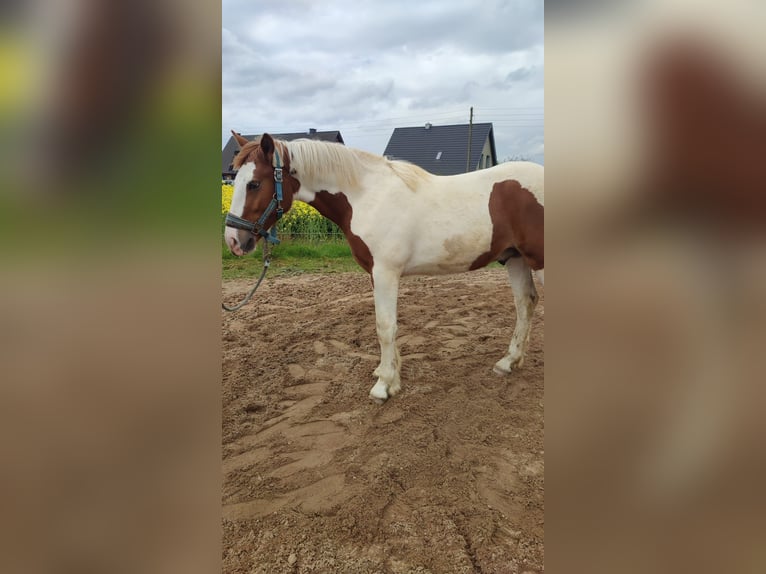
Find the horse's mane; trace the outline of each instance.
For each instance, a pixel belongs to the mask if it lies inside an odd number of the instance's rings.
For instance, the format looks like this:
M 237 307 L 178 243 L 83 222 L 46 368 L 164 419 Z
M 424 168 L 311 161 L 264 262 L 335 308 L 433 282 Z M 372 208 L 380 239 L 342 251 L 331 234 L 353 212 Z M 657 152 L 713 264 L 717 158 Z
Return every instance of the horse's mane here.
M 288 142 L 279 142 L 287 147 L 290 153 L 292 167 L 301 173 L 322 181 L 336 181 L 342 186 L 353 188 L 358 187 L 364 167 L 386 166 L 412 190 L 416 191 L 422 181 L 428 178 L 429 173 L 415 165 L 406 162 L 390 160 L 384 157 L 347 147 L 336 143 L 305 139 L 299 139 Z
M 275 144 L 282 150 L 289 149 L 291 167 L 300 173 L 321 181 L 336 181 L 341 187 L 354 188 L 358 187 L 364 167 L 386 166 L 412 190 L 416 192 L 421 182 L 429 178 L 430 174 L 418 166 L 405 161 L 393 160 L 360 150 L 353 149 L 337 143 L 305 139 L 298 139 L 288 142 L 275 139 Z M 260 145 L 260 140 L 253 140 L 244 145 L 233 161 L 233 167 L 238 170 Z
M 232 164 L 234 169 L 239 169 L 244 164 L 247 159 L 260 145 L 259 140 L 255 140 L 247 143 L 243 146 L 240 151 L 234 159 Z
M 385 158 L 389 166 L 405 183 L 408 187 L 414 191 L 417 191 L 419 184 L 429 178 L 431 174 L 418 166 L 409 162 L 400 160 L 392 160 Z

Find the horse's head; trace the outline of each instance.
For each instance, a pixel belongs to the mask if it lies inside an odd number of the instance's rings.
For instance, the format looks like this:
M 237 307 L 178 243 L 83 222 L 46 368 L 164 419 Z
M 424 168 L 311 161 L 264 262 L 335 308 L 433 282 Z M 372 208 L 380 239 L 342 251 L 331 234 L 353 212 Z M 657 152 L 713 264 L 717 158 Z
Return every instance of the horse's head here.
M 289 159 L 287 150 L 282 143 L 274 141 L 270 134 L 263 134 L 259 141 L 249 141 L 233 132 L 241 148 L 232 165 L 239 170 L 234 181 L 234 188 L 230 210 L 226 220 L 225 240 L 231 252 L 239 257 L 254 250 L 258 239 L 266 236 L 268 231 L 277 221 L 280 210 L 286 211 L 290 209 L 298 183 L 289 174 Z M 281 199 L 278 193 L 278 180 L 281 177 Z M 281 176 L 279 171 L 277 166 L 281 166 Z

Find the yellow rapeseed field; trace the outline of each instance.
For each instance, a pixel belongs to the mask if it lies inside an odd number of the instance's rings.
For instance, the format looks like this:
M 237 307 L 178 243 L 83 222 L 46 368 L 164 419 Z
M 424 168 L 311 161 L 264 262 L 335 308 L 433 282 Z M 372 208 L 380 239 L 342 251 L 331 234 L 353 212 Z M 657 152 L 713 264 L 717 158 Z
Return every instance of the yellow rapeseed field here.
M 226 184 L 222 184 L 222 214 L 225 215 L 229 211 L 232 199 L 233 193 L 233 186 Z

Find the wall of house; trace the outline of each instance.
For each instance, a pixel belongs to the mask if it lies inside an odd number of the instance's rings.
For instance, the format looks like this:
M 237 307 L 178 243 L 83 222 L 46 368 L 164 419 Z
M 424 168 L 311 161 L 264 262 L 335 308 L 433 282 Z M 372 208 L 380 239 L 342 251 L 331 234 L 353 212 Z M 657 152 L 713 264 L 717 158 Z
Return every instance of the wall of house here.
M 480 158 L 476 169 L 483 169 L 486 167 L 493 167 L 492 159 L 490 141 L 488 137 L 484 144 Z

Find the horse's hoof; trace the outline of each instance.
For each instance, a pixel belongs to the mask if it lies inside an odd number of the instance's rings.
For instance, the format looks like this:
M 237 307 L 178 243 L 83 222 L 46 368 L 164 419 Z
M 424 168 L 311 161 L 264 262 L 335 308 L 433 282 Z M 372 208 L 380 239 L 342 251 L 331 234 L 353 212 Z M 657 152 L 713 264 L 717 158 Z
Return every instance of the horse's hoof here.
M 397 384 L 390 384 L 387 390 L 388 396 L 389 398 L 392 397 L 400 392 L 401 388 L 400 384 L 396 383 Z
M 369 393 L 370 399 L 379 404 L 383 404 L 387 400 L 389 396 L 386 387 L 383 383 L 379 381 L 372 388 Z
M 375 403 L 379 405 L 382 405 L 386 403 L 387 399 L 388 398 L 380 398 L 376 397 L 371 394 L 370 399 Z
M 494 365 L 493 370 L 494 373 L 500 376 L 505 376 L 511 374 L 512 371 L 521 368 L 523 364 L 523 357 L 520 358 L 510 359 L 506 356 L 500 360 Z
M 511 361 L 507 358 L 509 357 L 505 357 L 494 364 L 493 371 L 497 376 L 506 376 L 510 374 L 513 367 Z

